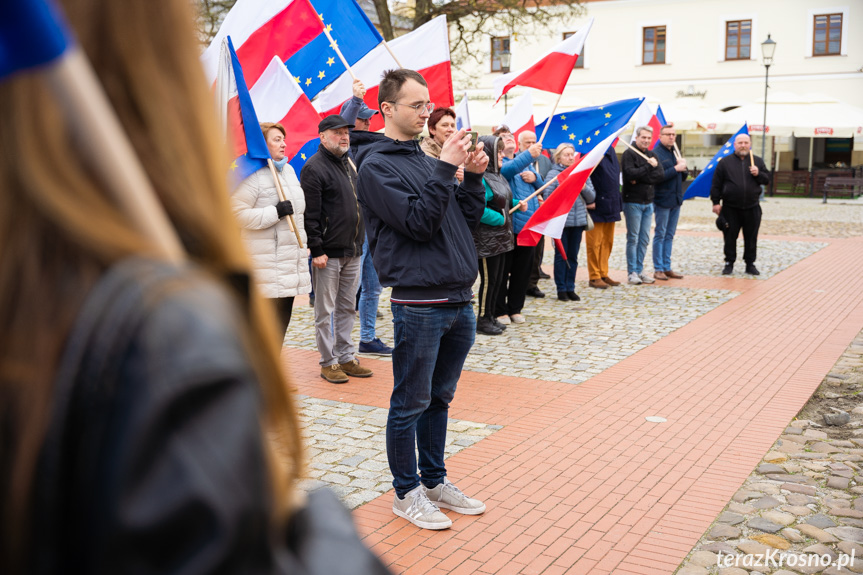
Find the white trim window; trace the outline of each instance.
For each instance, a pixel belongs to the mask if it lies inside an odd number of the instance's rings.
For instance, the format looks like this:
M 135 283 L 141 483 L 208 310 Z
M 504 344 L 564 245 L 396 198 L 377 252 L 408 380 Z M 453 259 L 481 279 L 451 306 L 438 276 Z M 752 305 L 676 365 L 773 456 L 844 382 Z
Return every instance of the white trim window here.
M 844 6 L 813 9 L 808 10 L 806 28 L 807 34 L 806 57 L 847 56 L 847 47 L 849 35 L 849 6 Z

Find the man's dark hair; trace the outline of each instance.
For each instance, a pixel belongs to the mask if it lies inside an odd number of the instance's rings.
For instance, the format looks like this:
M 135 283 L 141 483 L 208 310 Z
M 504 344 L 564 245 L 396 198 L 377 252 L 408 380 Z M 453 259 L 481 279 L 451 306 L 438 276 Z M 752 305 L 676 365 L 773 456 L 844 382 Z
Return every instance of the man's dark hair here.
M 663 125 L 660 129 L 660 134 L 665 130 L 674 128 L 674 124 L 672 123 L 671 123 Z
M 393 102 L 397 97 L 402 87 L 408 79 L 412 79 L 424 86 L 428 85 L 424 78 L 417 71 L 401 68 L 384 72 L 379 87 L 378 103 L 380 109 L 382 102 Z
M 436 126 L 444 116 L 448 116 L 453 118 L 455 121 L 456 117 L 455 112 L 451 108 L 445 107 L 435 108 L 431 114 L 429 118 L 427 123 L 430 135 L 432 132 L 432 130 L 436 130 Z
M 511 133 L 511 131 L 509 127 L 505 125 L 501 125 L 496 129 L 494 130 L 493 135 L 496 136 L 501 136 L 501 134 L 507 133 Z

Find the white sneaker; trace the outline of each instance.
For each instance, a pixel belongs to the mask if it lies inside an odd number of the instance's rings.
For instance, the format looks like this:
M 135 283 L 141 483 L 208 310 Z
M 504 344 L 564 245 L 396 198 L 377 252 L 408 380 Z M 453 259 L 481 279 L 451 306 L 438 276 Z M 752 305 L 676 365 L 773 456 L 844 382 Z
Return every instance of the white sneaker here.
M 449 509 L 458 513 L 468 515 L 477 515 L 483 513 L 486 508 L 485 504 L 479 500 L 468 497 L 456 486 L 445 477 L 443 482 L 432 489 L 424 488 L 427 496 L 431 502 L 439 507 Z
M 655 280 L 647 274 L 646 273 L 642 273 L 639 277 L 640 277 L 641 281 L 646 284 L 651 284 L 655 283 Z
M 512 323 L 509 316 L 507 315 L 502 315 L 497 318 L 497 319 L 501 324 L 505 325 L 509 325 Z
M 421 484 L 406 494 L 404 499 L 400 499 L 398 495 L 394 495 L 393 511 L 395 515 L 406 519 L 418 527 L 425 529 L 436 530 L 446 529 L 452 527 L 452 521 L 433 503 L 427 497 L 425 487 Z
M 632 284 L 633 285 L 638 285 L 642 283 L 642 279 L 639 277 L 637 273 L 633 272 L 628 275 L 628 283 Z
M 521 314 L 514 314 L 510 316 L 512 323 L 517 324 L 521 324 L 525 323 L 525 319 L 523 315 Z

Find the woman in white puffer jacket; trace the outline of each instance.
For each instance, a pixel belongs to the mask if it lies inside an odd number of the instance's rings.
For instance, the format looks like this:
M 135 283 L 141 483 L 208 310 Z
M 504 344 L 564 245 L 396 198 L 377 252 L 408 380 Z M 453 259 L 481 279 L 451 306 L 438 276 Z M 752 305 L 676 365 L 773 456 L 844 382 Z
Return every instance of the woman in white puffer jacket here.
M 308 249 L 300 248 L 287 216 L 292 214 L 304 246 L 307 240 L 304 225 L 305 198 L 297 176 L 285 157 L 285 129 L 281 124 L 263 123 L 261 127 L 281 181 L 286 200 L 280 201 L 271 172 L 268 167 L 260 169 L 247 178 L 234 192 L 231 199 L 234 212 L 242 229 L 245 242 L 252 260 L 254 279 L 263 297 L 272 299 L 277 309 L 282 340 L 290 321 L 294 297 L 311 292 L 311 280 L 308 264 Z

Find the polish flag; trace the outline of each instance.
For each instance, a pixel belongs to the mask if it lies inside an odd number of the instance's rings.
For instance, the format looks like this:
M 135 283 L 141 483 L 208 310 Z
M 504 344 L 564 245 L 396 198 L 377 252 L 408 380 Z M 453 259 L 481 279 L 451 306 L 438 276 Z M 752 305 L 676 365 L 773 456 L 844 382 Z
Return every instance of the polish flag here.
M 309 0 L 238 0 L 227 15 L 218 32 L 202 56 L 202 61 L 208 82 L 215 81 L 218 69 L 220 47 L 223 39 L 230 34 L 248 85 L 253 86 L 266 68 L 273 56 L 278 56 L 281 61 L 287 61 L 290 57 L 323 32 L 323 23 Z
M 653 113 L 646 100 L 636 111 L 633 117 L 635 124 L 630 140 L 630 144 L 633 144 L 637 136 L 637 130 L 641 127 L 647 126 L 653 129 L 651 142 L 648 148 L 652 150 L 659 140 L 660 130 L 664 122 L 664 116 L 661 121 L 657 116 L 662 114 L 661 110 L 657 105 L 657 113 Z
M 454 102 L 451 72 L 448 32 L 445 15 L 441 15 L 413 31 L 387 43 L 400 62 L 400 67 L 383 45 L 379 45 L 352 67 L 353 72 L 363 83 L 367 90 L 364 100 L 371 109 L 378 110 L 378 87 L 383 71 L 404 67 L 419 72 L 428 84 L 430 99 L 437 107 L 452 107 Z M 352 96 L 352 77 L 346 72 L 319 94 L 313 103 L 323 117 L 338 113 L 342 104 Z M 380 114 L 372 116 L 370 130 L 376 131 L 384 127 L 383 119 Z
M 577 60 L 581 53 L 588 34 L 592 26 L 594 19 L 590 18 L 587 23 L 573 35 L 563 41 L 525 70 L 521 72 L 512 72 L 502 75 L 493 81 L 495 102 L 499 101 L 500 97 L 515 86 L 531 87 L 561 95 Z
M 559 239 L 562 235 L 567 216 L 593 170 L 602 159 L 605 153 L 623 129 L 622 128 L 607 137 L 558 176 L 559 185 L 534 213 L 517 236 L 517 243 L 521 246 L 536 246 L 543 235 Z
M 274 56 L 256 84 L 250 90 L 251 98 L 259 121 L 280 123 L 286 128 L 286 155 L 291 159 L 309 140 L 317 139 L 319 135 L 317 127 L 321 118 L 292 75 L 278 57 Z
M 503 120 L 502 124 L 507 126 L 514 135 L 517 140 L 520 133 L 524 131 L 536 132 L 533 111 L 533 105 L 531 91 L 526 91 L 524 95 L 516 101 L 508 113 Z

